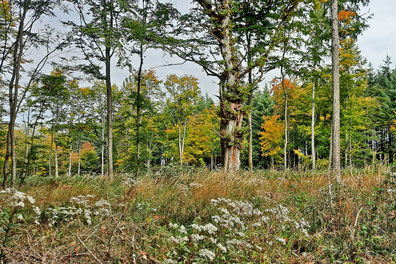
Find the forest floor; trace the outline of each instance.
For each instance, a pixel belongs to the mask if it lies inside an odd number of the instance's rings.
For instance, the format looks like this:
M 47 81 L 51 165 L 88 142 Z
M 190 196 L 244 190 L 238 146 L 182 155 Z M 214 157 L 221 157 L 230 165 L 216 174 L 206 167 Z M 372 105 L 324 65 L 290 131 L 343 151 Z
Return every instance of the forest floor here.
M 53 178 L 31 177 L 19 190 L 7 189 L 0 192 L 0 263 L 396 263 L 396 182 L 396 173 L 391 173 L 388 167 L 343 170 L 343 182 L 337 183 L 325 172 L 300 172 L 290 171 L 286 173 L 266 171 L 231 173 L 192 170 L 178 171 L 167 169 L 135 179 L 126 175 L 117 175 L 113 181 L 103 178 L 90 176 Z

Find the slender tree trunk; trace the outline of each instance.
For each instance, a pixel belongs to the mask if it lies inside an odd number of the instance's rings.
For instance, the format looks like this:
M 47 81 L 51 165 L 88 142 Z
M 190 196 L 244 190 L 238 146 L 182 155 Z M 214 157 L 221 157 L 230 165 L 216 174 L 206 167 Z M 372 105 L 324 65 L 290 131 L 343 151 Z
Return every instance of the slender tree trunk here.
M 113 105 L 112 102 L 112 91 L 110 74 L 111 64 L 110 48 L 106 46 L 106 79 L 107 101 L 107 174 L 110 179 L 113 179 L 113 141 L 112 120 Z
M 285 126 L 284 130 L 285 136 L 285 140 L 283 152 L 284 156 L 284 170 L 287 170 L 287 154 L 288 136 L 288 101 L 288 97 L 285 93 L 285 106 L 284 110 L 285 120 Z
M 9 95 L 10 117 L 8 128 L 7 136 L 6 149 L 5 159 L 3 165 L 3 188 L 5 188 L 7 180 L 9 158 L 11 157 L 11 185 L 13 186 L 15 182 L 16 178 L 16 155 L 15 128 L 15 124 L 17 112 L 18 99 L 18 95 L 20 75 L 21 62 L 23 54 L 24 45 L 23 40 L 24 28 L 24 24 L 27 12 L 30 2 L 31 1 L 27 0 L 24 2 L 22 14 L 20 14 L 20 18 L 19 22 L 18 31 L 16 38 L 13 54 L 13 60 L 12 73 L 11 78 L 9 84 Z
M 79 144 L 78 145 L 78 166 L 77 175 L 80 176 L 81 168 L 81 154 L 80 156 L 81 152 L 81 148 Z
M 253 83 L 253 74 L 251 70 L 248 74 L 248 81 L 250 89 L 250 91 L 248 101 L 248 106 L 250 106 L 250 108 L 248 114 L 248 165 L 250 170 L 252 171 L 253 169 L 253 141 L 252 120 L 252 116 L 253 106 L 252 108 L 253 100 L 253 94 L 254 90 Z M 247 51 L 248 53 L 247 60 L 248 66 L 251 62 L 251 37 L 250 33 L 246 33 L 247 45 Z
M 146 168 L 148 169 L 150 168 L 151 160 L 151 154 L 148 142 L 146 145 L 146 150 L 148 154 L 148 157 L 146 161 Z
M 53 144 L 53 133 L 51 130 L 50 139 L 50 145 L 49 160 L 49 177 L 52 177 L 52 160 Z
M 139 131 L 140 127 L 140 122 L 141 116 L 140 118 L 141 98 L 141 91 L 142 75 L 142 71 L 144 60 L 144 48 L 142 42 L 140 45 L 140 60 L 138 72 L 137 77 L 137 91 L 136 106 L 137 104 L 136 111 L 136 143 L 137 147 L 136 162 L 137 167 L 136 168 L 136 178 L 139 174 L 140 170 L 140 135 Z M 144 6 L 144 0 L 143 2 L 143 8 Z
M 112 33 L 114 20 L 113 13 L 113 5 L 112 1 L 103 0 L 103 10 L 104 14 L 103 17 L 103 21 L 105 25 L 106 36 L 105 37 L 105 78 L 107 97 L 107 176 L 112 180 L 114 175 L 113 168 L 113 127 L 112 123 L 113 117 L 112 87 L 111 82 L 111 73 L 112 41 L 111 31 Z M 106 16 L 109 15 L 109 18 Z
M 271 170 L 274 171 L 275 169 L 275 167 L 274 156 L 271 156 Z
M 71 173 L 72 161 L 72 152 L 73 152 L 72 148 L 72 144 L 70 141 L 69 156 L 69 163 L 68 172 L 68 176 L 71 177 Z
M 315 142 L 315 89 L 316 87 L 315 82 L 314 82 L 312 90 L 312 108 L 311 127 L 311 152 L 312 166 L 312 170 L 315 170 L 316 168 L 316 161 Z
M 180 165 L 183 165 L 184 147 L 185 143 L 186 131 L 187 123 L 187 119 L 185 119 L 182 126 L 179 123 L 179 151 Z
M 151 165 L 152 153 L 153 152 L 152 147 L 154 134 L 152 132 L 151 137 L 149 143 L 147 143 L 147 149 L 148 157 L 146 163 L 147 169 L 149 169 Z
M 35 134 L 39 119 L 41 120 L 44 109 L 44 104 L 43 102 L 40 106 L 40 109 L 35 121 L 33 125 L 32 131 L 30 137 L 30 143 L 28 144 L 26 144 L 27 153 L 26 156 L 26 162 L 25 160 L 24 165 L 23 172 L 20 174 L 24 176 L 23 177 L 21 181 L 20 186 L 29 173 L 29 167 L 31 163 L 32 158 L 31 158 L 34 145 Z M 28 122 L 28 127 L 29 125 L 29 120 Z M 28 146 L 30 144 L 30 149 Z
M 284 169 L 286 172 L 287 168 L 288 162 L 287 156 L 288 138 L 288 91 L 286 90 L 285 83 L 284 63 L 287 50 L 287 45 L 285 42 L 284 44 L 282 56 L 282 62 L 280 70 L 281 72 L 281 79 L 285 102 L 284 111 L 284 128 L 285 140 L 283 152 L 284 160 Z
M 349 155 L 350 153 L 349 158 L 349 163 L 351 164 L 349 164 L 352 169 L 352 138 L 350 135 L 349 140 Z
M 101 174 L 102 178 L 104 175 L 104 165 L 105 159 L 104 161 L 105 155 L 105 123 L 105 116 L 102 115 L 102 125 L 101 142 Z
M 12 146 L 11 144 L 12 150 L 11 149 L 12 159 L 12 172 L 11 185 L 12 187 L 15 186 L 16 180 L 16 166 L 17 162 L 16 153 L 16 141 L 14 132 L 12 132 Z
M 338 0 L 332 0 L 331 10 L 332 20 L 332 70 L 333 102 L 333 114 L 332 119 L 333 127 L 332 150 L 332 170 L 337 180 L 341 180 L 340 172 L 341 168 L 340 159 L 340 98 L 339 65 L 339 44 L 338 21 Z
M 330 172 L 332 163 L 333 149 L 333 124 L 331 121 L 331 128 L 330 141 L 329 156 L 328 165 L 328 169 Z
M 345 136 L 345 146 L 346 144 L 345 149 L 344 158 L 345 162 L 345 166 L 347 166 L 348 162 L 348 133 L 346 133 Z
M 393 164 L 393 159 L 394 161 L 393 157 L 394 153 L 393 155 L 393 139 L 392 132 L 389 127 L 388 129 L 389 141 L 389 163 L 392 164 Z
M 250 109 L 248 115 L 248 161 L 249 169 L 252 170 L 253 170 L 253 140 L 252 121 L 252 109 Z M 249 105 L 252 106 L 252 104 L 253 94 L 249 95 Z
M 58 147 L 56 143 L 55 144 L 55 178 L 58 178 L 59 174 L 58 163 Z

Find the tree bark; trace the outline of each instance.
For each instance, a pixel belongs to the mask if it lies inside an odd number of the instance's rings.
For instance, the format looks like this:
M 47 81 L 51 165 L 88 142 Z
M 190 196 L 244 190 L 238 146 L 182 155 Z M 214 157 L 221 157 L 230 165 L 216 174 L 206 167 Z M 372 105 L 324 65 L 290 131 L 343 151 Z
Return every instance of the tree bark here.
M 333 125 L 332 150 L 332 170 L 337 180 L 341 180 L 340 172 L 341 168 L 340 161 L 340 95 L 339 56 L 339 43 L 338 20 L 338 0 L 332 0 L 331 10 L 332 20 L 332 75 L 333 97 L 333 112 L 332 121 Z
M 185 119 L 183 125 L 180 125 L 179 123 L 179 151 L 180 165 L 183 165 L 184 147 L 185 143 L 186 131 L 187 123 L 187 119 Z
M 72 144 L 70 141 L 69 156 L 69 163 L 68 172 L 68 176 L 71 177 L 71 173 L 72 161 L 72 152 L 73 152 L 72 148 Z
M 104 174 L 104 165 L 105 159 L 104 161 L 105 155 L 105 122 L 105 117 L 106 116 L 102 115 L 102 125 L 101 142 L 101 175 L 103 178 Z
M 55 144 L 55 178 L 58 178 L 59 174 L 58 161 L 58 147 L 56 143 Z
M 314 82 L 312 90 L 312 108 L 311 127 L 311 152 L 312 166 L 312 170 L 315 170 L 316 168 L 316 161 L 315 142 L 315 89 L 316 87 L 315 82 Z
M 240 67 L 235 51 L 231 29 L 231 9 L 229 0 L 225 0 L 222 4 L 223 11 L 218 13 L 216 25 L 212 31 L 218 40 L 225 68 L 221 78 L 220 85 L 221 126 L 222 136 L 221 141 L 223 157 L 223 166 L 225 170 L 239 170 L 240 166 L 240 153 L 243 137 L 243 133 L 241 132 L 243 116 L 242 107 L 244 97 L 239 90 L 240 78 L 239 79 Z
M 140 60 L 138 72 L 137 77 L 137 85 L 136 112 L 136 144 L 137 148 L 136 159 L 136 166 L 137 164 L 136 171 L 136 178 L 139 174 L 140 170 L 140 135 L 139 131 L 140 127 L 140 121 L 141 117 L 140 116 L 141 100 L 140 100 L 142 77 L 142 71 L 144 60 L 144 55 L 143 44 L 140 44 Z M 144 0 L 143 2 L 143 8 L 144 6 Z
M 112 102 L 112 91 L 110 73 L 111 66 L 110 55 L 110 48 L 106 46 L 106 79 L 107 101 L 107 174 L 110 179 L 113 179 L 113 141 L 112 120 L 113 105 Z
M 105 77 L 107 96 L 107 176 L 111 179 L 113 179 L 113 133 L 112 129 L 113 111 L 112 96 L 111 73 L 111 59 L 112 55 L 111 50 L 112 45 L 111 32 L 113 29 L 113 9 L 112 2 L 108 3 L 106 0 L 103 1 L 104 15 L 104 21 L 106 34 L 105 39 Z M 110 15 L 109 20 L 107 19 L 107 15 Z M 108 11 L 108 4 L 111 5 Z
M 284 61 L 286 52 L 286 45 L 285 43 L 282 57 L 281 72 L 281 77 L 282 87 L 284 94 L 285 103 L 284 110 L 284 128 L 285 140 L 283 152 L 284 160 L 284 169 L 286 172 L 288 163 L 287 162 L 287 156 L 288 136 L 288 91 L 286 90 L 285 83 L 284 65 Z
M 11 185 L 13 186 L 15 182 L 16 178 L 16 152 L 15 145 L 16 147 L 15 136 L 15 124 L 17 112 L 18 100 L 18 96 L 20 75 L 21 61 L 22 59 L 24 46 L 23 39 L 25 20 L 28 9 L 30 2 L 29 0 L 26 0 L 23 7 L 22 14 L 20 14 L 20 18 L 19 22 L 18 31 L 13 52 L 13 68 L 11 78 L 9 84 L 9 95 L 10 117 L 8 127 L 5 159 L 3 165 L 3 188 L 7 187 L 6 186 L 8 170 L 8 161 L 11 155 Z
M 79 144 L 78 145 L 78 166 L 77 175 L 80 176 L 81 168 L 81 155 L 80 157 L 81 152 L 81 148 Z
M 249 169 L 252 170 L 253 170 L 253 140 L 252 121 L 252 109 L 250 109 L 248 115 L 248 161 Z M 253 96 L 253 90 L 249 96 L 249 100 L 248 104 L 251 106 L 252 106 Z
M 48 163 L 49 167 L 49 177 L 52 177 L 52 159 L 53 143 L 53 133 L 51 130 L 50 139 L 50 144 L 49 159 Z

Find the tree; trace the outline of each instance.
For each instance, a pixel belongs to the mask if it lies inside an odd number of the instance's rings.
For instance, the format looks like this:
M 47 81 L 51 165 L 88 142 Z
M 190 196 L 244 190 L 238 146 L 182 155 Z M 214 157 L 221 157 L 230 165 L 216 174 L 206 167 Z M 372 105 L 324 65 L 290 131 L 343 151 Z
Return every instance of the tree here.
M 298 0 L 270 2 L 266 1 L 257 1 L 253 4 L 255 8 L 252 17 L 260 18 L 263 22 L 256 28 L 269 29 L 265 43 L 269 44 L 263 47 L 259 37 L 249 51 L 253 52 L 249 55 L 240 50 L 241 42 L 245 40 L 243 34 L 239 35 L 235 26 L 236 18 L 242 16 L 243 6 L 252 4 L 245 1 L 235 1 L 195 0 L 199 7 L 189 14 L 181 18 L 180 26 L 175 32 L 178 36 L 185 35 L 184 39 L 177 38 L 169 49 L 185 60 L 194 62 L 201 66 L 208 75 L 214 76 L 219 79 L 219 91 L 220 105 L 222 157 L 224 170 L 240 169 L 240 152 L 242 148 L 243 134 L 242 123 L 246 110 L 244 104 L 251 89 L 245 85 L 244 78 L 251 72 L 255 70 L 260 72 L 259 77 L 265 72 L 266 61 L 274 47 L 279 43 L 279 32 L 292 14 L 299 2 Z M 251 58 L 250 64 L 246 63 L 247 58 Z
M 140 163 L 146 162 L 146 166 L 149 167 L 151 163 L 153 150 L 157 147 L 156 141 L 159 133 L 159 112 L 161 105 L 165 103 L 162 101 L 165 96 L 165 92 L 160 89 L 161 82 L 153 71 L 144 71 L 142 74 L 142 79 L 140 83 L 139 100 L 140 107 L 139 111 L 140 113 L 139 124 L 137 119 L 137 99 L 138 87 L 137 76 L 133 75 L 127 78 L 122 85 L 121 92 L 120 107 L 115 117 L 115 126 L 117 131 L 116 136 L 117 140 L 124 142 L 118 151 L 118 155 L 117 166 L 123 170 L 134 168 L 136 172 L 136 158 L 138 150 L 136 137 L 139 132 L 139 144 L 146 147 L 139 150 L 141 158 Z M 138 132 L 136 128 L 139 125 L 139 130 Z
M 308 4 L 308 10 L 307 21 L 303 31 L 308 37 L 305 44 L 307 51 L 303 56 L 305 61 L 307 61 L 307 68 L 303 68 L 304 74 L 312 83 L 311 122 L 311 153 L 312 169 L 315 170 L 316 166 L 316 160 L 315 135 L 316 97 L 315 93 L 318 88 L 319 80 L 321 72 L 321 63 L 323 59 L 327 54 L 327 44 L 330 33 L 327 17 L 325 15 L 325 2 L 318 0 L 314 0 L 312 4 Z
M 113 107 L 112 98 L 113 94 L 111 80 L 111 61 L 114 54 L 120 46 L 121 34 L 121 6 L 119 1 L 97 0 L 71 0 L 76 9 L 80 19 L 80 25 L 72 21 L 65 22 L 72 27 L 77 36 L 75 39 L 76 44 L 82 51 L 88 64 L 83 67 L 84 71 L 91 74 L 100 79 L 104 79 L 106 84 L 107 104 L 107 174 L 109 178 L 113 178 L 113 129 L 112 125 L 113 121 Z M 97 66 L 95 59 L 104 63 L 105 69 L 104 75 L 100 71 L 100 67 Z
M 331 164 L 332 170 L 338 181 L 341 179 L 340 172 L 341 168 L 340 157 L 340 93 L 339 60 L 339 48 L 338 11 L 338 0 L 332 0 L 331 5 L 332 27 L 332 77 L 333 99 L 332 129 L 331 146 L 332 151 Z
M 387 155 L 391 164 L 394 160 L 394 146 L 396 142 L 394 135 L 391 131 L 391 127 L 393 123 L 394 113 L 396 110 L 396 69 L 391 69 L 391 59 L 388 55 L 381 67 L 371 78 L 368 91 L 368 95 L 377 98 L 381 111 L 374 112 L 372 117 L 377 136 L 379 140 L 377 148 L 380 150 L 380 154 L 383 161 L 386 161 L 386 157 Z
M 279 115 L 273 115 L 271 116 L 263 116 L 264 122 L 260 127 L 264 130 L 259 132 L 260 138 L 261 151 L 263 156 L 267 156 L 271 157 L 271 169 L 274 169 L 275 161 L 275 156 L 280 152 L 284 137 L 284 127 L 286 126 L 279 121 Z
M 216 149 L 218 149 L 219 141 L 217 136 L 219 120 L 216 114 L 214 106 L 213 106 L 208 109 L 204 109 L 202 112 L 194 114 L 189 118 L 188 123 L 188 136 L 186 140 L 186 145 L 183 159 L 186 163 L 196 165 L 205 166 L 205 160 L 210 160 L 209 165 L 212 170 L 215 164 L 214 159 L 216 155 Z
M 164 85 L 167 92 L 169 96 L 167 102 L 166 110 L 171 118 L 171 124 L 173 127 L 168 131 L 174 131 L 175 128 L 177 132 L 177 142 L 178 147 L 179 161 L 182 166 L 183 163 L 184 152 L 185 146 L 185 142 L 187 135 L 187 125 L 189 116 L 191 115 L 195 107 L 197 102 L 200 95 L 200 90 L 198 86 L 198 82 L 196 78 L 186 75 L 179 77 L 175 75 L 169 75 Z
M 1 69 L 3 74 L 4 62 L 9 58 L 9 72 L 5 75 L 7 79 L 9 106 L 9 117 L 5 158 L 3 166 L 3 189 L 6 185 L 8 174 L 8 162 L 11 157 L 11 184 L 14 185 L 16 178 L 16 155 L 15 151 L 16 141 L 14 133 L 16 118 L 20 108 L 32 84 L 36 79 L 51 55 L 56 51 L 64 47 L 65 41 L 63 40 L 52 49 L 50 44 L 54 41 L 51 37 L 52 29 L 39 30 L 39 32 L 35 32 L 35 26 L 39 20 L 46 16 L 52 16 L 56 2 L 48 0 L 42 1 L 27 0 L 25 1 L 14 1 L 12 5 L 8 5 L 8 13 L 10 17 L 6 19 L 6 26 L 7 30 L 4 37 L 5 43 L 3 50 L 3 56 L 1 60 Z M 39 45 L 43 45 L 47 47 L 47 53 L 34 66 L 29 76 L 29 80 L 20 94 L 21 83 L 21 74 L 27 66 L 22 67 L 22 64 L 26 64 L 30 61 L 23 57 L 29 49 L 38 47 Z M 12 35 L 12 23 L 16 23 L 16 32 Z M 6 46 L 8 41 L 10 41 L 10 45 Z M 2 4 L 3 8 L 7 5 Z

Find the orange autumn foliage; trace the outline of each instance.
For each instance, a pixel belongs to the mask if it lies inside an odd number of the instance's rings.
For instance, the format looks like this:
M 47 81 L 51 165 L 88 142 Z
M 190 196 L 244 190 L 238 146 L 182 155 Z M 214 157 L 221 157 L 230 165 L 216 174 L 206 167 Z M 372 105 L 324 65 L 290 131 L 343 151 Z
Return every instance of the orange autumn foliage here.
M 341 22 L 347 22 L 351 20 L 352 20 L 353 17 L 356 16 L 356 12 L 351 11 L 347 10 L 343 10 L 338 13 L 338 20 Z
M 264 121 L 261 125 L 262 131 L 259 132 L 260 137 L 260 141 L 262 156 L 274 156 L 279 153 L 281 149 L 281 145 L 283 141 L 284 129 L 284 124 L 279 121 L 279 115 L 274 115 L 270 116 L 263 116 Z
M 86 153 L 91 152 L 95 152 L 95 148 L 90 142 L 87 142 L 83 143 L 80 149 L 80 156 L 82 156 Z M 73 152 L 72 155 L 72 162 L 78 162 L 78 152 Z

